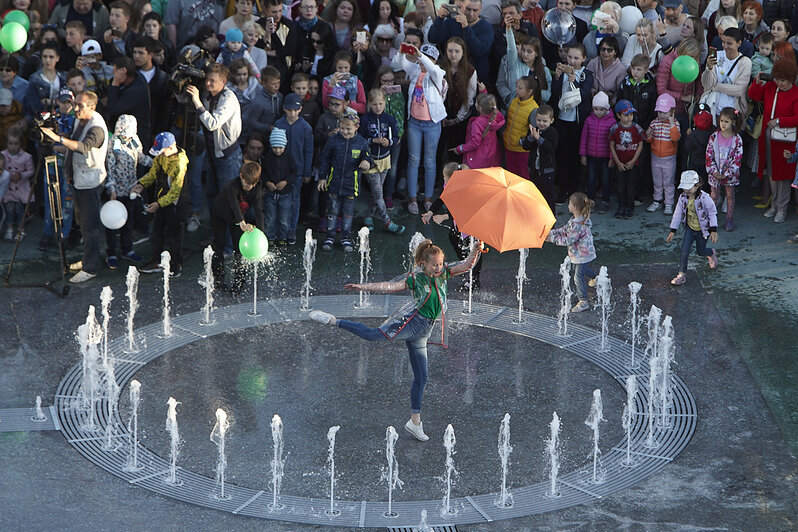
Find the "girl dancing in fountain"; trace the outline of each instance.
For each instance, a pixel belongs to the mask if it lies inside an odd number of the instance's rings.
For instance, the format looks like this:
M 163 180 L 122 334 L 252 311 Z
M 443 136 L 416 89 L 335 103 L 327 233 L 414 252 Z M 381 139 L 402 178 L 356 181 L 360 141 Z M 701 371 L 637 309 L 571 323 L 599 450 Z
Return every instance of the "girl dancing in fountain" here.
M 430 240 L 424 240 L 416 249 L 414 257 L 416 268 L 406 276 L 394 281 L 376 283 L 356 284 L 352 283 L 345 285 L 347 289 L 389 293 L 408 289 L 412 291 L 414 301 L 404 306 L 378 328 L 372 328 L 360 323 L 337 319 L 327 312 L 317 311 L 310 312 L 310 318 L 323 324 L 336 325 L 368 341 L 405 340 L 414 376 L 410 391 L 411 407 L 411 417 L 404 428 L 418 440 L 425 441 L 429 439 L 423 430 L 421 419 L 421 407 L 424 388 L 428 378 L 427 343 L 436 320 L 445 314 L 447 299 L 447 282 L 452 276 L 466 273 L 474 267 L 483 248 L 482 242 L 475 246 L 465 260 L 451 265 L 444 264 L 444 252 Z

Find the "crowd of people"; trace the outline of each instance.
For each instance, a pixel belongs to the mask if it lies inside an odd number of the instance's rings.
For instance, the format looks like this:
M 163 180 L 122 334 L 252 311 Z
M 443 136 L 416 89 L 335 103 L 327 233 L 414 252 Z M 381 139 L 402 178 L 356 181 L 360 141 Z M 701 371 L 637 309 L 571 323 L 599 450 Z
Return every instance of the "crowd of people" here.
M 578 212 L 606 214 L 615 200 L 614 217 L 629 220 L 651 195 L 644 210 L 683 218 L 701 253 L 717 261 L 705 241 L 718 230 L 695 212 L 712 205 L 725 214 L 724 230 L 735 231 L 735 199 L 744 166 L 751 168 L 753 194 L 765 216 L 780 224 L 787 218 L 796 177 L 798 110 L 798 34 L 798 3 L 793 0 L 651 0 L 625 1 L 555 0 L 356 0 L 173 0 L 167 1 L 3 0 L 0 10 L 23 9 L 31 20 L 28 45 L 20 52 L 0 56 L 0 187 L 5 240 L 21 239 L 26 206 L 35 202 L 45 221 L 38 248 L 54 250 L 55 235 L 43 157 L 54 154 L 60 178 L 61 237 L 83 251 L 71 282 L 92 280 L 103 265 L 115 270 L 120 259 L 137 265 L 143 273 L 160 272 L 160 252 L 170 250 L 172 275 L 182 272 L 182 236 L 205 225 L 212 232 L 217 287 L 226 290 L 223 256 L 237 253 L 236 238 L 259 227 L 276 247 L 295 245 L 299 224 L 309 224 L 322 234 L 322 250 L 351 252 L 356 197 L 367 187 L 369 205 L 361 224 L 401 235 L 398 207 L 429 222 L 443 210 L 437 198 L 446 176 L 457 169 L 500 166 L 535 183 L 553 209 L 580 193 Z M 573 14 L 576 29 L 562 46 L 546 39 L 543 22 L 546 10 L 557 7 Z M 102 202 L 117 199 L 129 214 L 121 230 L 104 229 L 99 219 Z M 698 76 L 686 82 L 679 57 L 690 56 L 699 66 Z M 146 260 L 133 249 L 142 238 L 151 238 L 151 256 Z M 630 26 L 624 6 L 637 5 L 642 16 Z M 455 230 L 452 241 L 462 259 L 469 253 Z M 242 277 L 238 266 L 231 290 L 241 290 Z M 691 194 L 676 195 L 679 182 L 690 184 Z M 695 171 L 698 182 L 682 176 Z

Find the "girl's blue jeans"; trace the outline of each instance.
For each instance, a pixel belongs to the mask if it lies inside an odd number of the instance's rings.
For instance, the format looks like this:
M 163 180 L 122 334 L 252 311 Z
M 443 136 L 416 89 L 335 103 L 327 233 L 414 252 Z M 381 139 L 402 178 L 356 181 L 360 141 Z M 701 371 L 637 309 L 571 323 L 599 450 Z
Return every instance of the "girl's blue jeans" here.
M 680 262 L 680 272 L 685 273 L 687 272 L 688 260 L 694 241 L 696 245 L 696 253 L 700 256 L 704 257 L 712 255 L 714 251 L 713 249 L 707 247 L 707 240 L 703 235 L 701 230 L 696 231 L 691 229 L 690 227 L 685 227 L 685 230 L 682 242 Z
M 588 301 L 587 285 L 587 281 L 596 277 L 596 275 L 592 267 L 592 261 L 584 263 L 574 264 L 574 280 L 576 288 L 576 291 L 579 301 Z
M 409 358 L 414 376 L 410 391 L 411 413 L 421 413 L 421 408 L 424 388 L 428 378 L 427 343 L 428 339 L 431 334 L 434 322 L 416 312 L 403 318 L 398 322 L 391 324 L 387 332 L 388 336 L 379 328 L 372 328 L 360 323 L 346 320 L 337 320 L 338 327 L 346 330 L 368 341 L 405 340 L 408 350 Z
M 437 147 L 441 131 L 441 122 L 421 121 L 411 117 L 408 121 L 407 130 L 408 154 L 407 184 L 409 197 L 415 199 L 418 195 L 418 173 L 420 164 L 422 160 L 422 140 L 423 142 L 423 162 L 425 171 L 424 194 L 425 198 L 430 202 L 433 195 L 436 176 L 436 161 Z
M 601 201 L 609 202 L 611 188 L 610 179 L 609 158 L 603 158 L 587 156 L 587 194 L 590 199 L 595 199 L 597 184 L 601 183 L 602 193 Z

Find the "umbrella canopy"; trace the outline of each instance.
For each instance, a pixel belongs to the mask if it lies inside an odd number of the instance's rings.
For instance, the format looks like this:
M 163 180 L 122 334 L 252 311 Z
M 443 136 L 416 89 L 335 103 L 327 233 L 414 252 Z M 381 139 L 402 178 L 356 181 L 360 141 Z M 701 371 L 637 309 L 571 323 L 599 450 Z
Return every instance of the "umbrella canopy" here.
M 524 248 L 540 248 L 556 220 L 544 197 L 532 182 L 498 167 L 491 168 L 462 170 L 454 172 L 443 191 L 441 198 L 447 206 L 459 230 L 483 241 L 500 252 Z

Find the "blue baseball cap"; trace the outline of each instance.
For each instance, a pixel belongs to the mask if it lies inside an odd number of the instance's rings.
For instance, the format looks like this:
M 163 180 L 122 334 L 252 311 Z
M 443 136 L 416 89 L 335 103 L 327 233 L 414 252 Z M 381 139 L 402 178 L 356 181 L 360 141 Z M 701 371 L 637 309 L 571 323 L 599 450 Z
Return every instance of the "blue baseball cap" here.
M 637 112 L 629 100 L 619 100 L 616 104 L 614 109 L 616 113 L 621 114 L 629 114 Z
M 284 109 L 289 110 L 302 110 L 302 105 L 300 96 L 295 93 L 290 93 L 285 97 L 283 105 Z
M 153 146 L 149 151 L 150 155 L 154 156 L 158 156 L 166 149 L 170 147 L 176 143 L 176 140 L 174 136 L 171 132 L 160 132 L 156 137 Z

